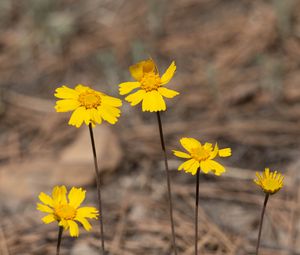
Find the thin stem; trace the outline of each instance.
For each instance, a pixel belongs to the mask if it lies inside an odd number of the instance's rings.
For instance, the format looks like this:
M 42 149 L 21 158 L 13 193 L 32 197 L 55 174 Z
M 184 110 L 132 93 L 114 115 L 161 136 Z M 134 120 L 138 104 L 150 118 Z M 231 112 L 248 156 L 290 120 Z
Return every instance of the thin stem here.
M 200 170 L 198 167 L 196 178 L 196 192 L 195 209 L 195 255 L 199 254 L 198 253 L 198 215 L 199 199 L 199 184 L 200 174 Z
M 63 231 L 63 227 L 61 226 L 59 226 L 58 234 L 57 243 L 56 255 L 59 255 L 60 253 L 60 248 L 62 236 Z
M 89 127 L 89 129 L 91 141 L 92 146 L 94 163 L 96 176 L 97 189 L 98 203 L 100 218 L 99 216 L 100 229 L 101 239 L 102 251 L 102 255 L 105 255 L 105 249 L 104 236 L 103 217 L 102 207 L 101 198 L 101 187 L 100 174 L 98 166 L 97 155 L 95 145 L 94 137 L 93 132 L 92 125 L 90 122 Z
M 263 221 L 266 208 L 269 197 L 269 194 L 266 193 L 264 202 L 263 207 L 261 214 L 259 229 L 258 237 L 257 241 L 256 250 L 256 255 L 258 255 L 260 244 L 261 236 Z
M 177 255 L 177 250 L 175 234 L 175 229 L 173 215 L 173 206 L 171 192 L 171 188 L 169 171 L 167 155 L 165 145 L 163 132 L 161 118 L 160 119 L 160 114 L 161 113 L 157 112 L 157 116 L 159 131 L 160 135 L 161 145 L 164 156 L 165 167 L 167 179 L 168 196 L 169 206 L 169 211 L 171 224 L 172 238 L 172 242 L 173 246 L 174 254 Z

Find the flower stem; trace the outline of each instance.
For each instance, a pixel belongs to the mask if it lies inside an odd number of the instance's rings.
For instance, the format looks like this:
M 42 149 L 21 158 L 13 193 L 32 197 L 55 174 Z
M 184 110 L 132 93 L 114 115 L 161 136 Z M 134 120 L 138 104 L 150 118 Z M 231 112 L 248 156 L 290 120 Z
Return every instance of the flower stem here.
M 199 254 L 198 253 L 198 215 L 199 199 L 199 186 L 200 172 L 200 168 L 198 168 L 196 176 L 196 192 L 195 209 L 195 255 Z
M 264 201 L 263 208 L 261 214 L 259 229 L 258 237 L 257 242 L 256 249 L 256 253 L 254 254 L 258 255 L 260 245 L 261 235 L 262 228 L 264 216 L 267 204 L 269 198 L 269 194 L 267 193 L 266 193 Z
M 159 131 L 160 135 L 161 145 L 164 156 L 165 167 L 167 179 L 168 196 L 169 206 L 169 211 L 171 224 L 172 238 L 172 242 L 173 246 L 174 254 L 177 255 L 177 250 L 175 234 L 175 229 L 173 215 L 173 206 L 171 192 L 170 176 L 169 171 L 168 162 L 165 145 L 163 132 L 161 118 L 160 119 L 160 114 L 161 113 L 157 112 L 157 116 Z
M 61 226 L 59 226 L 58 235 L 57 244 L 56 255 L 59 255 L 60 253 L 60 248 L 62 236 L 63 231 L 63 227 Z
M 100 229 L 101 239 L 102 251 L 102 255 L 105 255 L 104 233 L 103 220 L 103 216 L 101 198 L 101 187 L 100 174 L 98 166 L 97 155 L 95 145 L 94 137 L 93 132 L 92 125 L 90 122 L 89 127 L 89 129 L 91 141 L 92 146 L 94 163 L 96 175 L 97 190 L 98 202 L 99 211 L 100 217 L 99 215 Z

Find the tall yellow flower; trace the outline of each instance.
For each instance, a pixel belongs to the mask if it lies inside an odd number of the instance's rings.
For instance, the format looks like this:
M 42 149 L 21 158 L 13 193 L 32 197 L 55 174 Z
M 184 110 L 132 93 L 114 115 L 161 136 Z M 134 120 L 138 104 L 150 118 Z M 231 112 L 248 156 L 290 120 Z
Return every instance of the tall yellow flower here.
M 254 179 L 254 182 L 267 194 L 274 194 L 278 191 L 283 187 L 283 182 L 284 176 L 279 173 L 276 171 L 272 172 L 269 168 L 265 168 L 265 171 L 264 171 L 261 176 L 257 171 L 256 174 L 257 179 Z
M 62 226 L 65 230 L 69 229 L 70 236 L 74 237 L 78 237 L 79 233 L 79 230 L 77 222 L 80 222 L 87 231 L 91 230 L 91 226 L 87 219 L 97 219 L 98 215 L 99 215 L 97 209 L 93 207 L 79 207 L 84 200 L 86 191 L 80 188 L 73 187 L 70 191 L 67 199 L 67 190 L 65 186 L 54 186 L 52 193 L 52 197 L 42 192 L 40 193 L 39 198 L 43 204 L 37 202 L 37 210 L 44 212 L 49 214 L 41 219 L 46 225 L 54 221 L 57 221 L 59 226 Z
M 173 90 L 167 89 L 164 85 L 168 83 L 172 78 L 176 70 L 176 66 L 174 60 L 164 74 L 160 76 L 156 65 L 152 59 L 142 61 L 134 65 L 130 66 L 129 70 L 132 76 L 137 82 L 124 82 L 119 85 L 119 91 L 121 95 L 129 94 L 133 89 L 138 89 L 135 93 L 131 94 L 124 99 L 129 102 L 133 106 L 138 105 L 142 100 L 142 110 L 151 112 L 166 111 L 166 104 L 163 97 L 172 98 L 179 94 L 179 93 Z
M 86 86 L 79 84 L 73 89 L 63 86 L 56 89 L 54 96 L 62 100 L 57 100 L 55 108 L 57 112 L 63 112 L 74 111 L 69 121 L 69 125 L 77 126 L 75 127 L 79 128 L 83 122 L 87 125 L 92 124 L 101 124 L 102 119 L 112 124 L 116 123 L 121 112 L 119 108 L 122 104 L 122 102 L 120 99 L 109 96 L 101 92 L 92 89 Z
M 192 175 L 196 174 L 199 168 L 206 174 L 212 171 L 216 175 L 221 175 L 225 170 L 224 166 L 214 160 L 217 156 L 222 157 L 227 157 L 231 156 L 231 149 L 229 148 L 219 149 L 217 144 L 213 147 L 212 143 L 206 143 L 203 145 L 197 140 L 193 138 L 183 138 L 179 140 L 181 144 L 188 153 L 183 152 L 179 151 L 173 150 L 174 155 L 178 157 L 188 159 L 188 160 L 183 163 L 179 166 L 178 170 L 184 169 L 187 173 L 191 173 Z

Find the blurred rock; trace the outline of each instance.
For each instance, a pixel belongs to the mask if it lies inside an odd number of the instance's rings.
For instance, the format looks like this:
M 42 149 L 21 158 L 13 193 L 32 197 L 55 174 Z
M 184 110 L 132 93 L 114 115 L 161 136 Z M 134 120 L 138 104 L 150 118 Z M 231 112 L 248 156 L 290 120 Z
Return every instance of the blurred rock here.
M 110 128 L 105 125 L 100 125 L 93 129 L 96 146 L 96 151 L 98 156 L 98 160 L 100 171 L 104 171 L 111 172 L 115 170 L 120 163 L 123 155 L 119 141 L 117 136 L 112 132 Z M 90 139 L 90 135 L 87 128 L 82 128 L 80 133 L 77 137 L 75 141 L 61 153 L 61 160 L 63 164 L 68 165 L 84 165 L 88 166 L 93 167 L 93 160 L 91 143 Z
M 97 255 L 100 253 L 94 249 L 87 244 L 88 243 L 82 242 L 78 242 L 72 247 L 71 251 L 71 255 L 84 255 L 82 254 L 91 255 Z
M 147 212 L 146 208 L 142 205 L 137 205 L 133 206 L 128 216 L 128 219 L 133 220 L 137 220 L 137 219 L 141 220 L 145 218 L 145 216 L 147 213 Z
M 57 158 L 50 156 L 46 158 L 31 158 L 30 161 L 24 161 L 13 163 L 0 167 L 0 191 L 1 203 L 6 208 L 13 209 L 18 209 L 25 202 L 37 200 L 38 195 L 41 191 L 50 193 L 54 185 L 66 185 L 67 187 L 78 186 L 84 187 L 93 184 L 95 179 L 95 174 L 89 133 L 87 128 L 82 128 L 81 133 L 75 137 L 75 141 L 62 151 L 61 157 Z M 108 174 L 116 169 L 120 162 L 122 157 L 122 153 L 118 139 L 107 126 L 102 125 L 93 129 L 96 144 L 96 148 L 99 158 L 99 165 L 101 171 L 105 170 Z
M 51 192 L 53 186 L 58 185 L 66 185 L 67 187 L 76 186 L 83 186 L 83 187 L 92 183 L 94 179 L 94 169 L 89 169 L 83 165 L 66 166 L 55 161 L 55 159 L 47 158 L 46 159 L 27 162 L 16 163 L 0 168 L 0 191 L 1 203 L 5 208 L 16 209 L 26 201 L 30 201 L 37 200 L 38 195 L 42 191 L 47 193 Z

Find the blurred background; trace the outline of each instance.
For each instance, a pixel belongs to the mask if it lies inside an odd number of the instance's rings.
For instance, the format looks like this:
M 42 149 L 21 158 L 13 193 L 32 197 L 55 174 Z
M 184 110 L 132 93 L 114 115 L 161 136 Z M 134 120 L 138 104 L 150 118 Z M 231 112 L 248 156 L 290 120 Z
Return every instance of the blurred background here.
M 194 191 L 195 177 L 176 170 L 181 161 L 172 155 L 171 149 L 180 149 L 179 139 L 183 136 L 194 137 L 201 141 L 218 142 L 219 147 L 232 147 L 233 156 L 223 161 L 227 166 L 227 173 L 221 177 L 201 175 L 200 190 L 199 254 L 254 254 L 260 213 L 264 195 L 252 182 L 256 171 L 261 171 L 266 167 L 281 171 L 286 175 L 284 189 L 270 199 L 264 224 L 261 254 L 300 254 L 299 187 L 300 103 L 300 0 L 130 0 L 0 0 L 0 200 L 0 255 L 55 254 L 57 228 L 55 224 L 45 225 L 39 220 L 43 215 L 35 210 L 39 191 L 50 193 L 54 185 L 81 186 L 89 191 L 85 205 L 96 205 L 96 189 L 88 129 L 85 125 L 78 129 L 67 125 L 70 113 L 54 113 L 54 90 L 65 83 L 72 88 L 80 82 L 118 98 L 119 82 L 132 80 L 128 71 L 129 64 L 151 57 L 156 61 L 162 73 L 174 59 L 177 65 L 177 73 L 168 87 L 180 91 L 180 96 L 167 100 L 168 110 L 162 114 L 172 178 L 177 240 L 180 254 L 194 254 L 193 247 Z M 171 255 L 169 221 L 164 166 L 155 114 L 141 112 L 140 105 L 133 108 L 124 101 L 119 122 L 115 126 L 101 125 L 94 129 L 102 176 L 105 232 L 109 254 L 140 255 Z M 95 220 L 91 234 L 83 231 L 78 239 L 71 238 L 65 232 L 62 244 L 62 254 L 78 255 L 85 254 L 99 254 L 99 229 Z

